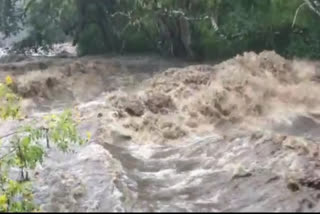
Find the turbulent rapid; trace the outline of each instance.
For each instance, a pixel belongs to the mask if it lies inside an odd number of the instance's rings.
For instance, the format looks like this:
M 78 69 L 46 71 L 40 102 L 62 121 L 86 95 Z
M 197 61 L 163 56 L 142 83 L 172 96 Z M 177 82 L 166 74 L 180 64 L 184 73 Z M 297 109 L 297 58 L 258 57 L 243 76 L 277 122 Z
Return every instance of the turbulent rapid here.
M 0 76 L 12 75 L 16 86 L 16 92 L 23 96 L 23 109 L 30 119 L 41 119 L 44 114 L 59 111 L 64 108 L 72 108 L 80 123 L 79 128 L 80 133 L 92 132 L 92 140 L 88 144 L 78 148 L 73 153 L 63 154 L 52 148 L 44 165 L 38 167 L 33 174 L 35 200 L 43 211 L 122 211 L 177 212 L 268 211 L 319 211 L 320 190 L 319 139 L 320 99 L 317 93 L 320 89 L 318 63 L 301 60 L 287 60 L 273 52 L 266 51 L 259 54 L 249 52 L 216 65 L 190 65 L 183 62 L 150 57 L 97 57 L 50 59 L 34 59 L 0 64 Z M 23 121 L 0 122 L 0 136 L 12 130 Z

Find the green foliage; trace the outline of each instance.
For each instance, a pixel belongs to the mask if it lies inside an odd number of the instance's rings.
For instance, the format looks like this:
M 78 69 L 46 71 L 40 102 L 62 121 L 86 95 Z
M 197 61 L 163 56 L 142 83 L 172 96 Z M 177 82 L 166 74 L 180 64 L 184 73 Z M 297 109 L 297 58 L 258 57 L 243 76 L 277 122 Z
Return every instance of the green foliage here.
M 7 137 L 11 136 L 11 139 L 9 143 L 9 148 L 4 148 L 0 143 L 0 151 L 7 151 L 5 155 L 0 156 L 0 212 L 28 212 L 35 211 L 37 208 L 33 202 L 31 183 L 29 181 L 29 177 L 28 172 L 43 162 L 47 151 L 50 149 L 50 144 L 55 146 L 65 152 L 69 151 L 71 144 L 83 144 L 85 141 L 77 134 L 76 123 L 73 119 L 71 111 L 68 110 L 59 115 L 50 115 L 45 117 L 43 126 L 37 127 L 36 122 L 21 127 L 14 133 L 7 135 Z M 1 119 L 6 119 L 10 117 L 16 120 L 19 115 L 19 108 L 17 102 L 20 100 L 18 96 L 13 93 L 10 87 L 13 83 L 11 77 L 7 77 L 6 84 L 0 84 Z M 16 181 L 9 178 L 9 170 L 15 167 L 20 168 L 21 177 L 20 181 Z
M 19 22 L 23 21 L 22 20 L 22 13 L 23 11 L 17 7 L 16 6 L 18 0 L 1 0 L 0 3 L 0 32 L 4 34 L 5 38 L 6 37 L 16 34 L 20 29 Z
M 1 176 L 0 179 L 0 184 L 2 188 L 0 196 L 0 212 L 24 212 L 28 211 L 31 212 L 36 211 L 36 207 L 33 202 L 33 197 L 31 187 L 31 183 L 29 182 L 19 182 L 12 180 L 5 176 Z M 17 197 L 21 197 L 20 201 Z
M 48 127 L 47 131 L 49 142 L 52 142 L 58 146 L 61 150 L 66 152 L 70 148 L 68 148 L 70 144 L 76 144 L 74 143 L 83 144 L 84 140 L 78 135 L 76 128 L 76 124 L 74 120 L 72 118 L 72 114 L 70 110 L 68 110 L 59 115 L 60 116 L 53 115 L 46 117 L 47 127 Z
M 6 84 L 0 83 L 0 118 L 2 118 L 6 119 L 12 117 L 10 118 L 15 118 L 19 116 L 20 104 L 20 98 L 15 94 L 14 94 L 9 85 L 12 83 L 10 78 L 6 78 L 8 79 Z
M 75 8 L 73 5 L 73 0 L 65 0 L 45 1 L 27 0 L 23 0 L 24 6 L 23 10 L 25 14 L 24 18 L 24 22 L 29 28 L 30 33 L 28 37 L 24 39 L 19 43 L 15 45 L 14 49 L 22 52 L 26 49 L 33 47 L 36 51 L 40 46 L 44 49 L 50 49 L 52 44 L 65 41 L 68 37 L 64 30 L 74 23 L 74 19 L 73 16 Z
M 95 24 L 90 24 L 87 28 L 79 37 L 79 44 L 77 48 L 78 48 L 79 55 L 87 55 L 102 54 L 106 52 L 107 52 L 107 48 L 104 42 L 102 33 L 99 27 Z
M 320 30 L 319 22 L 320 10 L 320 0 L 243 0 L 239 1 L 229 0 L 124 0 L 57 0 L 53 1 L 39 0 L 24 0 L 25 4 L 26 18 L 25 22 L 31 26 L 32 31 L 29 37 L 16 48 L 47 46 L 59 41 L 63 41 L 67 38 L 73 39 L 74 44 L 78 44 L 78 51 L 80 55 L 112 53 L 126 53 L 157 52 L 163 54 L 180 57 L 188 57 L 201 59 L 210 58 L 223 58 L 230 57 L 244 51 L 260 51 L 266 49 L 273 49 L 282 54 L 289 56 L 306 56 L 318 57 L 317 35 Z M 311 45 L 304 41 L 304 37 L 315 44 Z M 297 32 L 303 29 L 303 33 L 297 35 Z M 10 2 L 15 0 L 4 0 Z

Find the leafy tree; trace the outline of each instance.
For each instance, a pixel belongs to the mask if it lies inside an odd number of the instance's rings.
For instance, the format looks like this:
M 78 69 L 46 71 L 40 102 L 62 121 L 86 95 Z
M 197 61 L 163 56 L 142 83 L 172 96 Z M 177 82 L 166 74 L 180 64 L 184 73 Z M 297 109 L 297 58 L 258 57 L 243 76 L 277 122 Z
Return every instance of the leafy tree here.
M 18 0 L 1 0 L 0 3 L 0 32 L 4 34 L 5 37 L 11 36 L 13 34 L 17 33 L 20 29 L 19 23 L 23 20 L 21 20 L 22 16 L 21 16 L 23 11 L 17 6 L 19 2 Z
M 35 122 L 30 124 L 25 125 L 19 128 L 16 132 L 0 137 L 2 139 L 10 137 L 8 145 L 0 144 L 0 150 L 2 155 L 0 155 L 0 212 L 29 212 L 37 210 L 37 206 L 33 202 L 31 183 L 29 175 L 29 171 L 34 169 L 37 165 L 42 163 L 48 150 L 51 146 L 51 144 L 55 145 L 64 152 L 68 151 L 71 144 L 81 144 L 85 142 L 78 134 L 76 128 L 77 123 L 73 120 L 71 111 L 66 111 L 59 115 L 50 115 L 44 118 L 44 125 L 38 128 Z M 15 119 L 19 118 L 19 97 L 13 93 L 12 89 L 13 83 L 11 77 L 6 77 L 6 84 L 0 84 L 0 109 L 1 113 L 0 118 L 5 119 L 11 118 Z M 12 179 L 9 175 L 10 169 L 16 167 L 20 168 L 20 180 Z
M 24 4 L 24 20 L 31 28 L 30 36 L 16 48 L 21 50 L 25 47 L 32 47 L 49 46 L 54 43 L 71 39 L 74 45 L 78 45 L 78 51 L 80 55 L 92 54 L 119 53 L 131 52 L 135 53 L 148 52 L 157 52 L 165 55 L 200 59 L 205 58 L 223 58 L 232 56 L 241 52 L 250 50 L 259 51 L 266 49 L 273 49 L 288 56 L 299 55 L 304 56 L 317 57 L 318 45 L 311 48 L 313 43 L 318 41 L 317 36 L 320 28 L 318 24 L 320 12 L 320 0 L 243 0 L 239 1 L 229 0 L 92 0 L 57 0 L 53 1 L 39 0 L 22 0 Z M 8 25 L 3 25 L 2 29 L 6 28 L 10 32 Z M 4 0 L 10 2 L 16 0 Z

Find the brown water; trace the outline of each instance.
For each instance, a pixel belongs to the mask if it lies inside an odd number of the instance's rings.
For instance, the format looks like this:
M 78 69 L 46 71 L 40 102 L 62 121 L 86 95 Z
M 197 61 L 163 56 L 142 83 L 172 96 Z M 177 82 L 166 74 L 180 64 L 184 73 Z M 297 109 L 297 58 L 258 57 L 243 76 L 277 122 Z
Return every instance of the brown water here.
M 171 211 L 201 211 L 205 212 L 228 211 L 319 211 L 319 185 L 320 177 L 318 140 L 319 136 L 319 91 L 317 63 L 300 60 L 288 61 L 272 52 L 264 52 L 259 55 L 248 53 L 215 66 L 205 65 L 186 66 L 186 63 L 155 58 L 90 58 L 55 61 L 45 71 L 24 62 L 23 66 L 8 69 L 8 64 L 0 66 L 15 77 L 18 92 L 25 96 L 24 105 L 25 112 L 35 119 L 51 111 L 58 111 L 66 107 L 72 107 L 80 122 L 79 130 L 82 134 L 89 130 L 93 135 L 93 141 L 71 154 L 62 154 L 53 148 L 43 166 L 38 168 L 39 175 L 34 177 L 36 202 L 46 211 L 146 211 L 154 212 Z M 1 134 L 13 129 L 19 122 L 1 123 Z M 31 71 L 23 71 L 28 65 Z

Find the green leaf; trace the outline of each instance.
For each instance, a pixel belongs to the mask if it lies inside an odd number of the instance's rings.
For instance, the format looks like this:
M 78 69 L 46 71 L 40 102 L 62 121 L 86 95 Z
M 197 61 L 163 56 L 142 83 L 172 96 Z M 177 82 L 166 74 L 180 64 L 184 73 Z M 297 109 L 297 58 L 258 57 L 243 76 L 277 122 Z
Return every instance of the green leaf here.
M 29 136 L 25 137 L 21 140 L 21 143 L 24 148 L 27 148 L 30 144 L 31 140 Z

